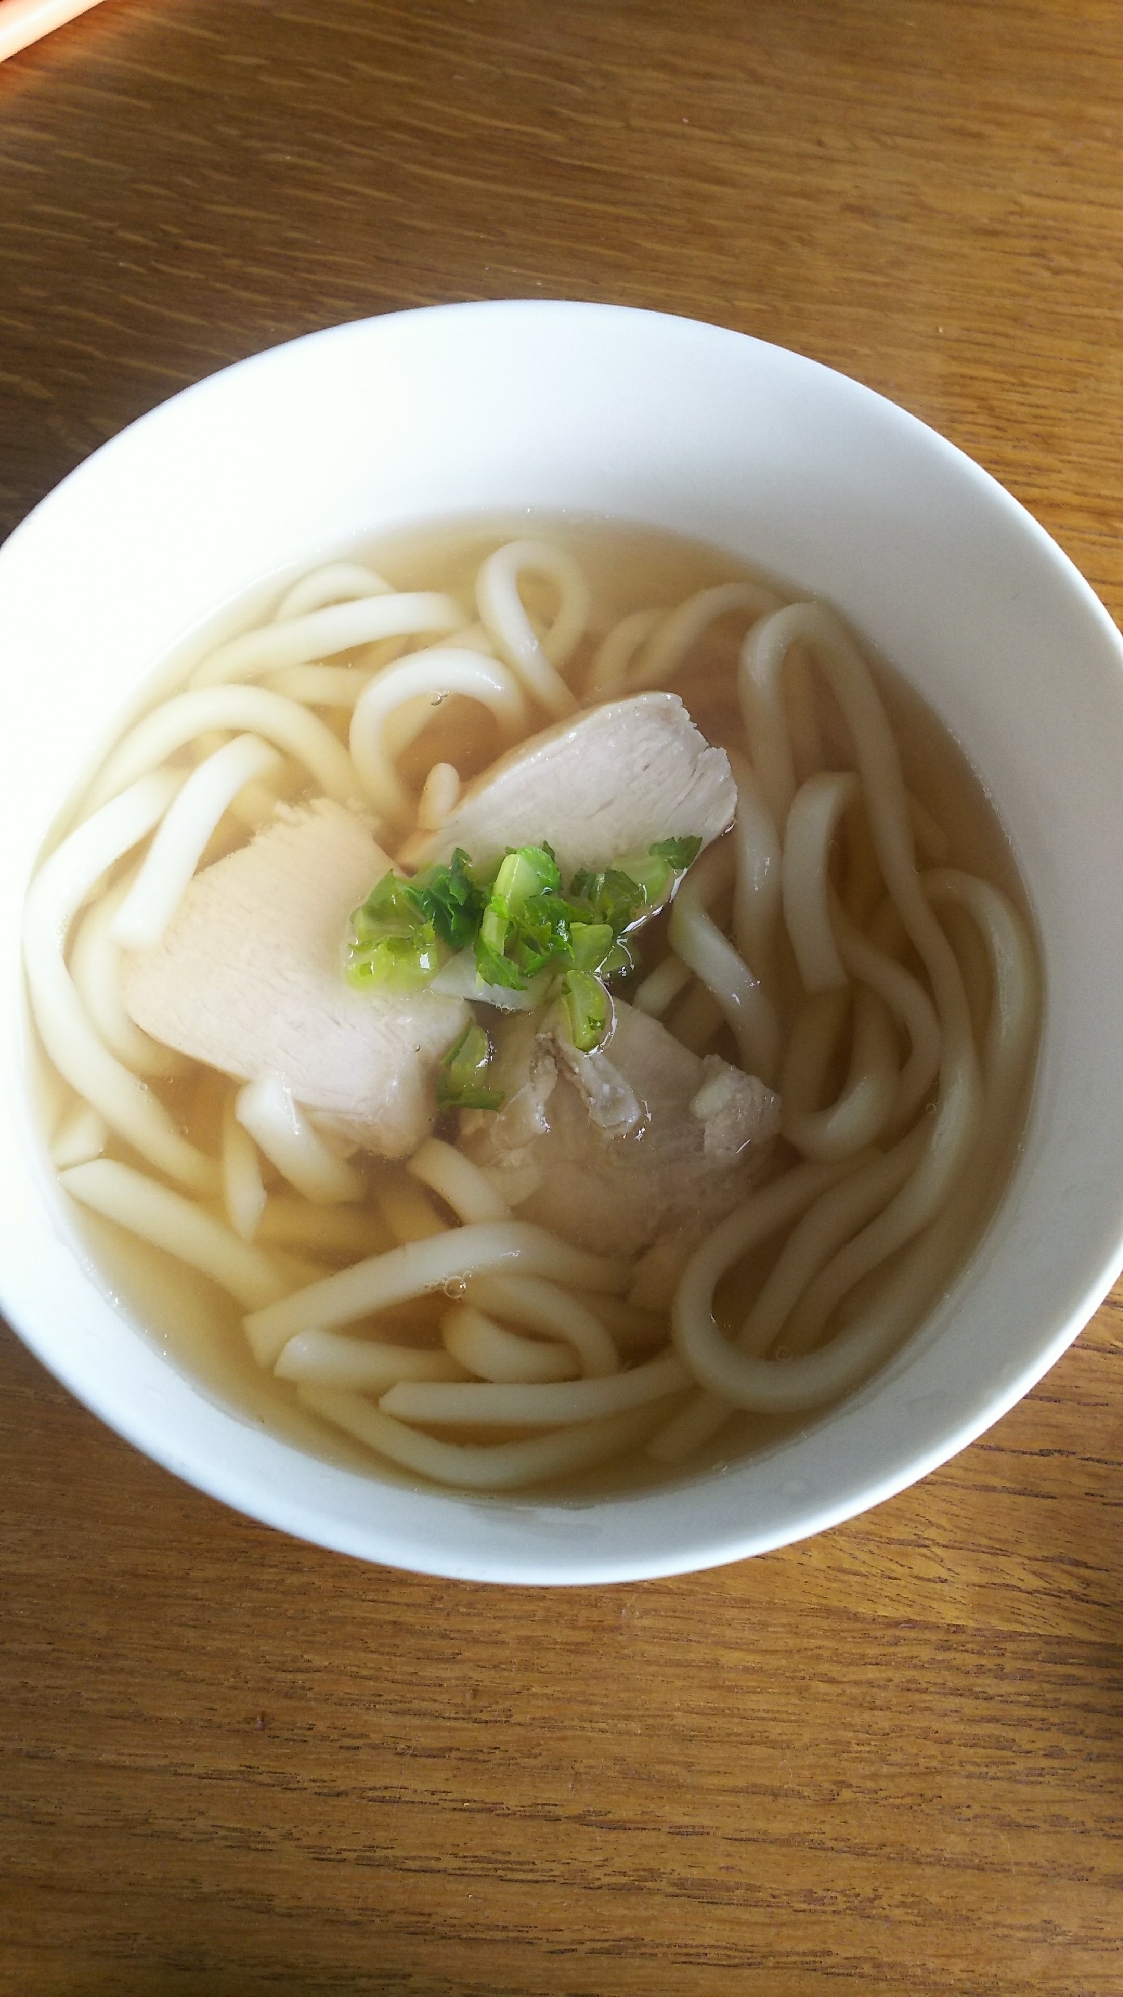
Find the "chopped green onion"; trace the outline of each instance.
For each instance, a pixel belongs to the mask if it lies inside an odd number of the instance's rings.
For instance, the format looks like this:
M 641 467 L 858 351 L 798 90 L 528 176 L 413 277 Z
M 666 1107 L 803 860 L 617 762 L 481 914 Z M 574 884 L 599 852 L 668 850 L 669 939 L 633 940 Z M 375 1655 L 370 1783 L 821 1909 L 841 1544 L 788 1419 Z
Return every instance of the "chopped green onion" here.
M 567 1010 L 572 1038 L 575 1046 L 582 1052 L 591 1052 L 599 1046 L 607 1030 L 609 1013 L 608 995 L 601 980 L 592 973 L 575 969 L 567 974 L 563 987 L 562 995 Z
M 454 1107 L 496 1111 L 503 1105 L 502 1092 L 486 1088 L 486 1078 L 492 1055 L 492 1045 L 486 1032 L 478 1023 L 472 1022 L 439 1064 L 437 1083 L 437 1103 L 442 1108 Z
M 582 871 L 574 877 L 572 892 L 586 903 L 597 918 L 610 924 L 616 934 L 620 934 L 664 903 L 674 884 L 676 874 L 686 869 L 701 850 L 701 839 L 692 837 L 655 842 L 645 854 L 630 854 L 623 857 L 611 868 L 598 872 Z
M 438 865 L 426 870 L 411 883 L 420 910 L 432 923 L 441 939 L 455 950 L 466 947 L 474 939 L 487 898 L 487 890 L 471 868 L 467 853 L 458 847 L 447 865 Z
M 480 983 L 497 989 L 524 992 L 538 979 L 551 983 L 558 977 L 599 980 L 634 968 L 625 935 L 667 902 L 678 874 L 692 863 L 703 843 L 693 836 L 656 841 L 645 854 L 628 855 L 606 870 L 577 872 L 566 896 L 554 852 L 547 843 L 510 850 L 500 861 L 478 868 L 459 847 L 449 860 L 408 879 L 388 872 L 354 915 L 347 976 L 357 987 L 407 993 L 426 987 L 453 955 L 473 949 Z M 579 1008 L 587 1035 L 595 1010 L 587 993 Z
M 657 896 L 649 893 L 648 882 L 637 878 L 638 867 L 652 868 L 649 860 L 594 872 L 582 871 L 573 878 L 572 892 L 588 909 L 593 920 L 607 923 L 617 935 L 633 924 Z M 655 868 L 661 882 L 669 883 L 672 877 L 664 864 L 657 862 Z
M 616 940 L 612 926 L 606 923 L 594 924 L 575 922 L 571 925 L 570 936 L 572 955 L 575 968 L 580 971 L 596 971 L 601 969 L 614 947 Z
M 353 913 L 353 939 L 349 953 L 348 978 L 359 989 L 380 988 L 403 994 L 422 989 L 440 969 L 449 953 L 417 901 L 412 884 L 388 872 L 376 886 L 366 902 Z
M 385 935 L 369 945 L 352 946 L 347 972 L 349 982 L 359 990 L 382 990 L 404 996 L 426 989 L 447 960 L 447 952 L 426 926 L 422 925 L 405 936 Z
M 410 879 L 387 872 L 352 916 L 353 937 L 348 958 L 348 980 L 361 989 L 381 988 L 405 994 L 425 987 L 452 954 L 473 942 L 487 899 L 487 887 L 476 875 L 464 850 L 456 849 L 449 864 L 439 864 Z
M 483 982 L 519 988 L 551 964 L 561 968 L 571 960 L 569 906 L 560 895 L 561 877 L 551 849 L 545 845 L 512 850 L 501 862 L 482 916 L 476 947 L 478 971 Z
M 476 967 L 480 982 L 487 985 L 514 990 L 523 990 L 529 981 L 518 965 L 501 952 L 490 947 L 482 938 L 477 939 L 475 954 Z
M 684 872 L 692 865 L 702 848 L 702 839 L 696 836 L 679 837 L 653 843 L 649 850 L 654 857 L 664 859 L 677 872 Z

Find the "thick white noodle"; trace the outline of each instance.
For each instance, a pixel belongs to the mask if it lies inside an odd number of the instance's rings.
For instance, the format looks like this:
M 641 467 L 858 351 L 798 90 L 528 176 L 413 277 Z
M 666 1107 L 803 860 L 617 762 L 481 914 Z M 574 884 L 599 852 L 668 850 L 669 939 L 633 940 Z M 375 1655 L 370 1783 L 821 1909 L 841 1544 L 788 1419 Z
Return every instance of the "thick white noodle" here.
M 461 777 L 453 764 L 439 760 L 431 766 L 424 783 L 417 807 L 417 824 L 419 830 L 432 831 L 439 829 L 455 808 L 461 792 Z
M 301 576 L 285 594 L 274 613 L 273 622 L 279 622 L 304 616 L 329 604 L 391 593 L 392 586 L 382 576 L 365 565 L 341 561 L 324 565 Z
M 753 621 L 780 608 L 782 599 L 763 585 L 745 581 L 721 584 L 707 588 L 688 598 L 663 617 L 628 674 L 624 689 L 629 693 L 666 685 L 679 670 L 692 646 L 719 617 L 738 611 L 747 612 Z
M 46 1051 L 60 1075 L 104 1116 L 105 1122 L 153 1164 L 194 1191 L 210 1193 L 220 1189 L 219 1167 L 186 1139 L 148 1088 L 110 1053 L 94 1029 L 63 960 L 66 937 L 76 911 L 109 867 L 135 846 L 157 824 L 182 783 L 182 773 L 163 772 L 146 776 L 74 830 L 41 867 L 28 892 L 23 919 L 23 951 L 33 1014 Z
M 736 1247 L 723 1261 L 720 1228 L 697 1254 L 685 1275 L 675 1305 L 675 1343 L 684 1357 L 702 1355 L 706 1383 L 728 1403 L 771 1412 L 799 1411 L 827 1403 L 859 1383 L 893 1350 L 948 1276 L 979 1221 L 1002 1153 L 1011 1141 L 1011 1123 L 1024 1087 L 1038 1011 L 1037 974 L 1033 950 L 1023 923 L 1003 894 L 989 884 L 953 870 L 938 870 L 923 877 L 922 886 L 934 902 L 953 899 L 972 913 L 990 953 L 994 988 L 983 1051 L 984 1105 L 980 1136 L 951 1197 L 938 1216 L 899 1258 L 873 1299 L 826 1346 L 789 1360 L 752 1359 L 725 1343 L 709 1305 L 715 1283 L 742 1251 Z M 698 1441 L 703 1420 L 695 1417 Z
M 283 760 L 272 746 L 254 735 L 242 735 L 224 745 L 193 771 L 164 816 L 128 892 L 112 920 L 110 935 L 123 949 L 142 950 L 155 947 L 162 940 L 211 837 L 227 809 L 244 784 L 279 771 Z
M 918 1320 L 920 1313 L 949 1275 L 980 1222 L 1003 1150 L 1010 1144 L 1012 1123 L 1023 1087 L 1037 1018 L 1038 996 L 1035 957 L 1024 925 L 1004 895 L 989 883 L 954 870 L 941 869 L 923 876 L 923 887 L 933 902 L 955 901 L 972 915 L 990 955 L 993 991 L 983 1046 L 984 1106 L 979 1140 L 944 1210 L 900 1260 L 873 1299 L 822 1352 L 812 1352 L 806 1364 L 820 1361 L 828 1384 L 848 1365 L 847 1384 L 869 1372 Z
M 658 966 L 643 981 L 632 996 L 632 1005 L 652 1017 L 661 1018 L 690 982 L 694 973 L 671 950 Z
M 267 1198 L 258 1151 L 249 1133 L 238 1120 L 234 1095 L 228 1095 L 223 1108 L 222 1150 L 223 1193 L 226 1216 L 235 1233 L 244 1241 L 252 1241 L 258 1236 Z M 282 1237 L 285 1247 L 290 1244 Z
M 244 633 L 215 649 L 195 668 L 189 683 L 193 689 L 256 679 L 265 673 L 308 664 L 385 638 L 426 633 L 451 634 L 470 621 L 454 598 L 440 592 L 389 592 L 328 606 Z
M 955 1148 L 956 1129 L 941 1131 L 939 1110 L 930 1120 L 929 1140 L 912 1175 L 883 1211 L 837 1253 L 805 1292 L 791 1318 L 791 1337 L 803 1351 L 817 1342 L 838 1302 L 862 1279 L 923 1230 L 944 1205 L 969 1159 L 970 1146 Z
M 366 794 L 376 810 L 400 826 L 412 821 L 416 806 L 397 775 L 385 739 L 385 722 L 394 709 L 422 694 L 435 707 L 450 693 L 465 695 L 487 707 L 495 717 L 505 745 L 527 732 L 528 720 L 520 684 L 508 667 L 474 653 L 434 647 L 390 668 L 373 679 L 355 707 L 350 733 L 350 751 Z
M 827 679 L 848 726 L 859 771 L 869 827 L 885 884 L 915 947 L 928 968 L 940 1016 L 947 1014 L 957 1033 L 969 1031 L 962 982 L 953 954 L 921 891 L 915 865 L 909 804 L 894 737 L 869 669 L 844 625 L 821 603 L 792 604 L 763 623 L 745 642 L 738 668 L 738 688 L 755 767 L 766 793 L 777 790 L 777 775 L 792 764 L 781 698 L 780 676 L 788 647 L 798 640 L 807 645 Z M 794 778 L 780 810 L 773 810 L 778 824 L 785 823 L 794 791 Z
M 931 1001 L 916 978 L 850 921 L 837 897 L 832 897 L 831 918 L 842 962 L 849 976 L 866 984 L 881 997 L 909 1035 L 910 1055 L 900 1073 L 896 1099 L 886 1129 L 892 1133 L 904 1129 L 924 1100 L 940 1067 L 940 1025 Z
M 971 1154 L 958 1156 L 956 1174 L 948 1178 L 946 1156 L 933 1164 L 932 1153 L 939 1136 L 938 1114 L 927 1120 L 930 1135 L 915 1171 L 889 1205 L 837 1253 L 805 1291 L 791 1317 L 788 1336 L 792 1349 L 804 1353 L 817 1344 L 836 1306 L 856 1284 L 923 1229 L 946 1202 Z
M 576 1425 L 530 1439 L 489 1445 L 462 1445 L 440 1441 L 387 1416 L 359 1394 L 302 1386 L 297 1397 L 308 1407 L 402 1467 L 441 1483 L 468 1489 L 500 1491 L 536 1484 L 613 1460 L 641 1442 L 657 1419 L 647 1407 L 613 1417 Z
M 374 675 L 369 670 L 311 664 L 286 668 L 263 676 L 261 683 L 266 689 L 305 705 L 352 709 Z
M 234 1296 L 245 1310 L 259 1308 L 282 1296 L 286 1286 L 270 1258 L 262 1250 L 243 1241 L 191 1199 L 165 1187 L 143 1173 L 105 1158 L 60 1173 L 60 1185 L 81 1203 L 207 1275 Z
M 831 924 L 829 860 L 833 835 L 844 812 L 859 796 L 858 780 L 852 773 L 822 772 L 808 780 L 795 795 L 786 820 L 781 871 L 784 918 L 805 992 L 813 994 L 846 985 L 847 978 Z
M 585 1377 L 604 1377 L 618 1371 L 621 1364 L 617 1342 L 597 1313 L 595 1298 L 582 1300 L 540 1276 L 485 1274 L 473 1276 L 467 1287 L 468 1302 L 500 1319 L 546 1336 L 566 1341 L 577 1353 Z M 629 1308 L 616 1298 L 604 1298 L 604 1304 L 624 1313 Z
M 736 867 L 736 852 L 732 841 L 725 839 L 715 844 L 695 862 L 685 877 L 672 906 L 668 932 L 671 948 L 710 991 L 733 1031 L 743 1068 L 769 1083 L 774 1077 L 779 1050 L 779 1026 L 774 1008 L 758 980 L 719 929 L 708 911 L 708 904 L 732 883 Z
M 1006 896 L 989 882 L 956 869 L 938 868 L 921 876 L 923 891 L 935 907 L 950 901 L 966 909 L 976 924 L 989 955 L 993 987 L 982 1057 L 987 1094 L 986 1145 L 998 1152 L 1010 1139 L 1009 1121 L 1022 1088 L 1037 1019 L 1039 1000 L 1036 956 L 1023 921 Z
M 425 1139 L 408 1161 L 407 1170 L 416 1179 L 439 1195 L 463 1223 L 510 1220 L 511 1208 L 480 1167 L 454 1147 L 436 1138 Z
M 481 566 L 475 583 L 478 612 L 499 654 L 515 672 L 531 697 L 555 719 L 573 712 L 578 702 L 558 670 L 567 662 L 587 627 L 591 601 L 588 586 L 579 565 L 563 550 L 542 542 L 522 539 L 498 549 Z M 541 639 L 537 635 L 519 595 L 518 581 L 522 574 L 542 576 L 555 585 L 560 599 L 552 624 Z
M 465 1368 L 444 1348 L 419 1348 L 355 1337 L 314 1328 L 293 1338 L 283 1349 L 274 1368 L 276 1376 L 286 1380 L 380 1394 L 400 1380 L 443 1381 L 464 1380 Z
M 783 698 L 783 671 L 790 649 L 803 636 L 802 612 L 811 606 L 796 604 L 767 617 L 747 634 L 740 653 L 737 672 L 737 692 L 752 760 L 769 812 L 781 837 L 798 786 L 790 733 Z
M 737 805 L 732 837 L 736 859 L 731 927 L 738 953 L 767 990 L 775 985 L 776 932 L 782 905 L 782 853 L 778 832 L 754 770 L 744 757 L 733 751 L 729 758 L 737 789 Z
M 57 1170 L 86 1163 L 101 1156 L 108 1141 L 109 1129 L 104 1119 L 96 1109 L 84 1101 L 77 1101 L 63 1116 L 50 1142 L 50 1157 Z
M 469 1304 L 453 1305 L 441 1318 L 441 1331 L 446 1349 L 468 1373 L 495 1383 L 524 1384 L 564 1381 L 580 1374 L 580 1365 L 572 1345 L 551 1341 L 527 1338 L 503 1326 Z
M 132 1021 L 124 1005 L 121 983 L 121 950 L 110 934 L 114 916 L 130 887 L 134 874 L 117 881 L 86 908 L 77 926 L 68 959 L 71 978 L 102 1040 L 124 1065 L 138 1075 L 170 1075 L 182 1072 L 187 1065 L 184 1058 L 147 1035 Z
M 680 1281 L 672 1307 L 672 1338 L 676 1350 L 699 1384 L 732 1406 L 758 1407 L 761 1376 L 765 1387 L 785 1370 L 780 1363 L 751 1358 L 726 1339 L 713 1316 L 712 1299 L 718 1282 L 745 1254 L 799 1219 L 822 1195 L 853 1169 L 854 1160 L 843 1164 L 825 1165 L 803 1163 L 751 1196 L 712 1232 L 693 1255 Z
M 327 726 L 300 704 L 259 687 L 232 684 L 186 692 L 163 702 L 130 731 L 102 767 L 86 799 L 85 809 L 96 809 L 208 729 L 245 730 L 264 737 L 302 763 L 327 795 L 340 803 L 363 802 L 363 788 L 349 754 Z
M 586 701 L 599 703 L 625 694 L 630 667 L 641 645 L 651 636 L 666 614 L 662 609 L 647 609 L 631 613 L 623 618 L 608 632 L 595 653 L 585 687 Z
M 487 1271 L 538 1274 L 560 1284 L 619 1293 L 627 1287 L 631 1272 L 629 1263 L 576 1250 L 532 1223 L 516 1221 L 462 1226 L 426 1240 L 410 1243 L 336 1273 L 246 1318 L 246 1334 L 261 1363 L 272 1365 L 287 1339 L 314 1326 L 330 1328 Z
M 281 1074 L 267 1073 L 246 1084 L 236 1096 L 235 1115 L 264 1154 L 290 1184 L 315 1206 L 359 1201 L 366 1195 L 362 1174 L 329 1148 L 295 1099 L 290 1085 Z
M 777 1339 L 800 1298 L 831 1256 L 886 1205 L 914 1168 L 928 1136 L 922 1123 L 888 1153 L 876 1153 L 864 1163 L 855 1160 L 854 1167 L 841 1182 L 826 1191 L 796 1224 L 744 1322 L 736 1341 L 740 1351 L 763 1356 Z M 786 1357 L 800 1348 L 795 1338 L 785 1335 L 781 1342 Z
M 852 1044 L 849 1071 L 840 1093 L 832 1104 L 819 1110 L 804 1093 L 804 1075 L 799 1074 L 796 1061 L 786 1062 L 782 1077 L 782 1134 L 805 1156 L 823 1162 L 853 1155 L 882 1135 L 899 1095 L 898 1048 L 890 1013 L 881 996 L 862 984 L 854 992 Z M 789 1052 L 797 1056 L 804 1051 L 799 1021 L 813 1015 L 825 998 L 833 998 L 834 993 L 817 993 L 807 1000 L 789 1043 Z
M 623 1412 L 687 1390 L 693 1378 L 674 1353 L 667 1352 L 626 1372 L 600 1378 L 531 1385 L 509 1385 L 475 1381 L 447 1384 L 402 1381 L 380 1399 L 381 1410 L 399 1419 L 431 1425 L 552 1425 L 589 1420 Z
M 785 686 L 786 706 L 797 784 L 801 784 L 824 768 L 826 756 L 813 676 L 809 662 L 803 649 L 798 645 L 791 648 L 785 668 Z
M 907 933 L 927 969 L 941 1027 L 940 1085 L 930 1141 L 915 1173 L 887 1207 L 818 1280 L 818 1302 L 822 1307 L 833 1283 L 839 1296 L 927 1225 L 947 1198 L 976 1139 L 980 1102 L 980 1080 L 964 983 L 955 955 L 921 888 L 916 868 L 908 799 L 895 740 L 870 670 L 845 626 L 821 603 L 791 605 L 759 625 L 743 646 L 738 668 L 738 688 L 755 766 L 768 795 L 775 793 L 777 820 L 785 822 L 794 788 L 794 772 L 782 700 L 781 676 L 788 647 L 798 641 L 805 645 L 827 680 L 848 728 L 861 782 L 869 828 L 884 881 Z

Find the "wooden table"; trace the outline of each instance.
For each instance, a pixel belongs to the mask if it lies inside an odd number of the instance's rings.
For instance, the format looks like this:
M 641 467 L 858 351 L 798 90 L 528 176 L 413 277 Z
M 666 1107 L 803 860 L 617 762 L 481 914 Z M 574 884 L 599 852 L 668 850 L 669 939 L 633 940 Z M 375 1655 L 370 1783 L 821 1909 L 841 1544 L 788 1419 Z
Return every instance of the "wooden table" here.
M 0 1348 L 4 1540 L 1 1990 L 23 1997 L 325 1997 L 631 1993 L 803 1997 L 846 1991 L 1098 1997 L 1123 1990 L 1123 1417 L 1119 1414 L 1119 1305 L 1109 1305 L 1039 1389 L 965 1456 L 875 1513 L 803 1546 L 698 1579 L 557 1594 L 448 1585 L 351 1564 L 230 1515 L 136 1455 L 70 1400 L 10 1336 Z M 1120 172 L 1123 16 L 1114 0 L 568 0 L 112 0 L 0 70 L 0 532 L 109 435 L 175 389 L 251 351 L 336 320 L 434 301 L 526 294 L 618 300 L 713 319 L 812 354 L 897 399 L 982 460 L 1052 531 L 1116 613 L 1123 607 Z

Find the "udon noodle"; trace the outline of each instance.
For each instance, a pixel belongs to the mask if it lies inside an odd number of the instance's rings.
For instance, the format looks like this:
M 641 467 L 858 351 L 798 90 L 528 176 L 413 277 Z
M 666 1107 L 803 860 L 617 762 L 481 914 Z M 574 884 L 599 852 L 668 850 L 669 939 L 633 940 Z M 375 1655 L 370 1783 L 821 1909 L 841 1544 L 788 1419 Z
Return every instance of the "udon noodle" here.
M 979 871 L 938 798 L 918 796 L 915 727 L 900 740 L 901 694 L 833 610 L 710 563 L 701 584 L 673 593 L 675 562 L 632 560 L 607 590 L 615 529 L 598 528 L 599 562 L 565 526 L 523 539 L 465 528 L 425 587 L 396 586 L 366 560 L 329 561 L 295 580 L 255 623 L 218 644 L 114 746 L 30 887 L 24 953 L 34 1019 L 60 1088 L 51 1145 L 62 1188 L 82 1207 L 197 1272 L 235 1303 L 253 1359 L 279 1394 L 408 1476 L 481 1491 L 514 1490 L 624 1459 L 690 1469 L 735 1446 L 745 1417 L 801 1417 L 858 1387 L 917 1327 L 976 1241 L 1015 1143 L 1033 1055 L 1039 1001 L 1035 952 L 1009 863 Z M 354 1142 L 285 1073 L 199 1065 L 131 1016 L 125 966 L 163 946 L 200 877 L 317 799 L 356 815 L 409 877 L 502 755 L 609 705 L 668 688 L 681 696 L 710 743 L 729 753 L 730 820 L 628 929 L 620 962 L 601 952 L 609 1024 L 589 1053 L 564 1045 L 553 1063 L 583 1087 L 596 1067 L 600 1148 L 658 1144 L 657 1120 L 613 1067 L 613 1005 L 705 1073 L 688 1106 L 708 1137 L 749 1076 L 778 1119 L 737 1199 L 637 1252 L 627 1233 L 593 1247 L 524 1199 L 525 1170 L 488 1152 L 503 1090 L 432 1099 L 423 1130 L 395 1160 Z M 557 984 L 541 974 L 519 998 L 471 982 L 448 1001 L 483 1030 L 487 1080 L 513 1021 L 559 1018 Z M 496 850 L 527 848 L 496 824 Z

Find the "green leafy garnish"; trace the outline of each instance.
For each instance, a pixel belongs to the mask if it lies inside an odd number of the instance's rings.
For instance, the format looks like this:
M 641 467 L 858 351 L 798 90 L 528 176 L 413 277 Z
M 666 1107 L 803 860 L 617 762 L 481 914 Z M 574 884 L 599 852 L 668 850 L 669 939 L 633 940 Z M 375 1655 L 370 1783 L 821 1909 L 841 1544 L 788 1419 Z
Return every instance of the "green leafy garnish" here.
M 572 884 L 572 894 L 588 907 L 590 919 L 607 924 L 618 935 L 631 926 L 656 897 L 649 892 L 649 882 L 637 877 L 645 862 L 641 861 L 638 867 L 625 869 L 622 865 L 596 873 L 582 871 L 575 875 Z M 660 881 L 670 878 L 668 869 L 657 861 L 656 869 Z
M 616 938 L 613 928 L 608 923 L 594 924 L 574 922 L 570 930 L 570 940 L 572 959 L 576 970 L 583 972 L 593 972 L 601 969 L 614 949 Z
M 484 982 L 523 989 L 536 975 L 556 961 L 559 966 L 571 960 L 569 929 L 572 913 L 560 893 L 561 876 L 551 849 L 546 845 L 510 850 L 501 862 L 482 915 L 476 947 L 477 967 Z
M 581 871 L 573 878 L 572 893 L 582 898 L 599 919 L 609 923 L 617 936 L 661 906 L 671 892 L 677 875 L 686 870 L 701 849 L 701 840 L 695 837 L 657 841 L 643 854 L 631 854 L 619 859 L 612 868 L 599 872 Z
M 598 977 L 589 972 L 575 969 L 567 975 L 562 990 L 562 995 L 568 1015 L 571 1035 L 575 1046 L 582 1052 L 591 1052 L 600 1045 L 608 1025 L 608 995 L 604 985 Z
M 492 1054 L 491 1042 L 485 1030 L 473 1021 L 439 1064 L 437 1082 L 437 1101 L 440 1108 L 452 1107 L 496 1111 L 502 1106 L 503 1094 L 485 1085 Z
M 348 978 L 357 987 L 408 993 L 424 988 L 440 969 L 449 953 L 419 901 L 413 885 L 392 874 L 386 874 L 352 918 L 354 934 L 349 954 Z
M 457 847 L 448 864 L 428 868 L 410 884 L 420 910 L 433 925 L 439 937 L 455 951 L 467 947 L 475 936 L 487 898 L 486 885 L 471 867 L 467 853 Z
M 696 836 L 672 838 L 654 843 L 649 850 L 652 855 L 665 860 L 677 872 L 684 872 L 691 866 L 701 850 L 702 840 Z
M 667 901 L 679 876 L 700 852 L 701 839 L 686 836 L 656 842 L 643 854 L 626 855 L 611 868 L 576 873 L 566 894 L 554 852 L 547 843 L 513 849 L 488 867 L 476 867 L 458 847 L 449 862 L 426 869 L 411 880 L 387 873 L 355 914 L 347 975 L 356 987 L 408 993 L 426 987 L 451 956 L 473 948 L 478 978 L 483 985 L 525 993 L 536 980 L 544 980 L 544 1000 L 560 993 L 568 1008 L 575 1044 L 585 1052 L 598 1045 L 608 1025 L 608 1000 L 603 980 L 635 968 L 626 936 Z M 497 1106 L 455 1094 L 440 1100 L 475 1107 Z M 447 1059 L 458 1058 L 463 1040 Z
M 352 916 L 353 934 L 348 963 L 348 979 L 359 988 L 380 988 L 405 994 L 425 987 L 454 952 L 472 943 L 487 904 L 488 888 L 472 869 L 466 852 L 457 848 L 449 863 L 435 866 L 409 879 L 387 872 Z

